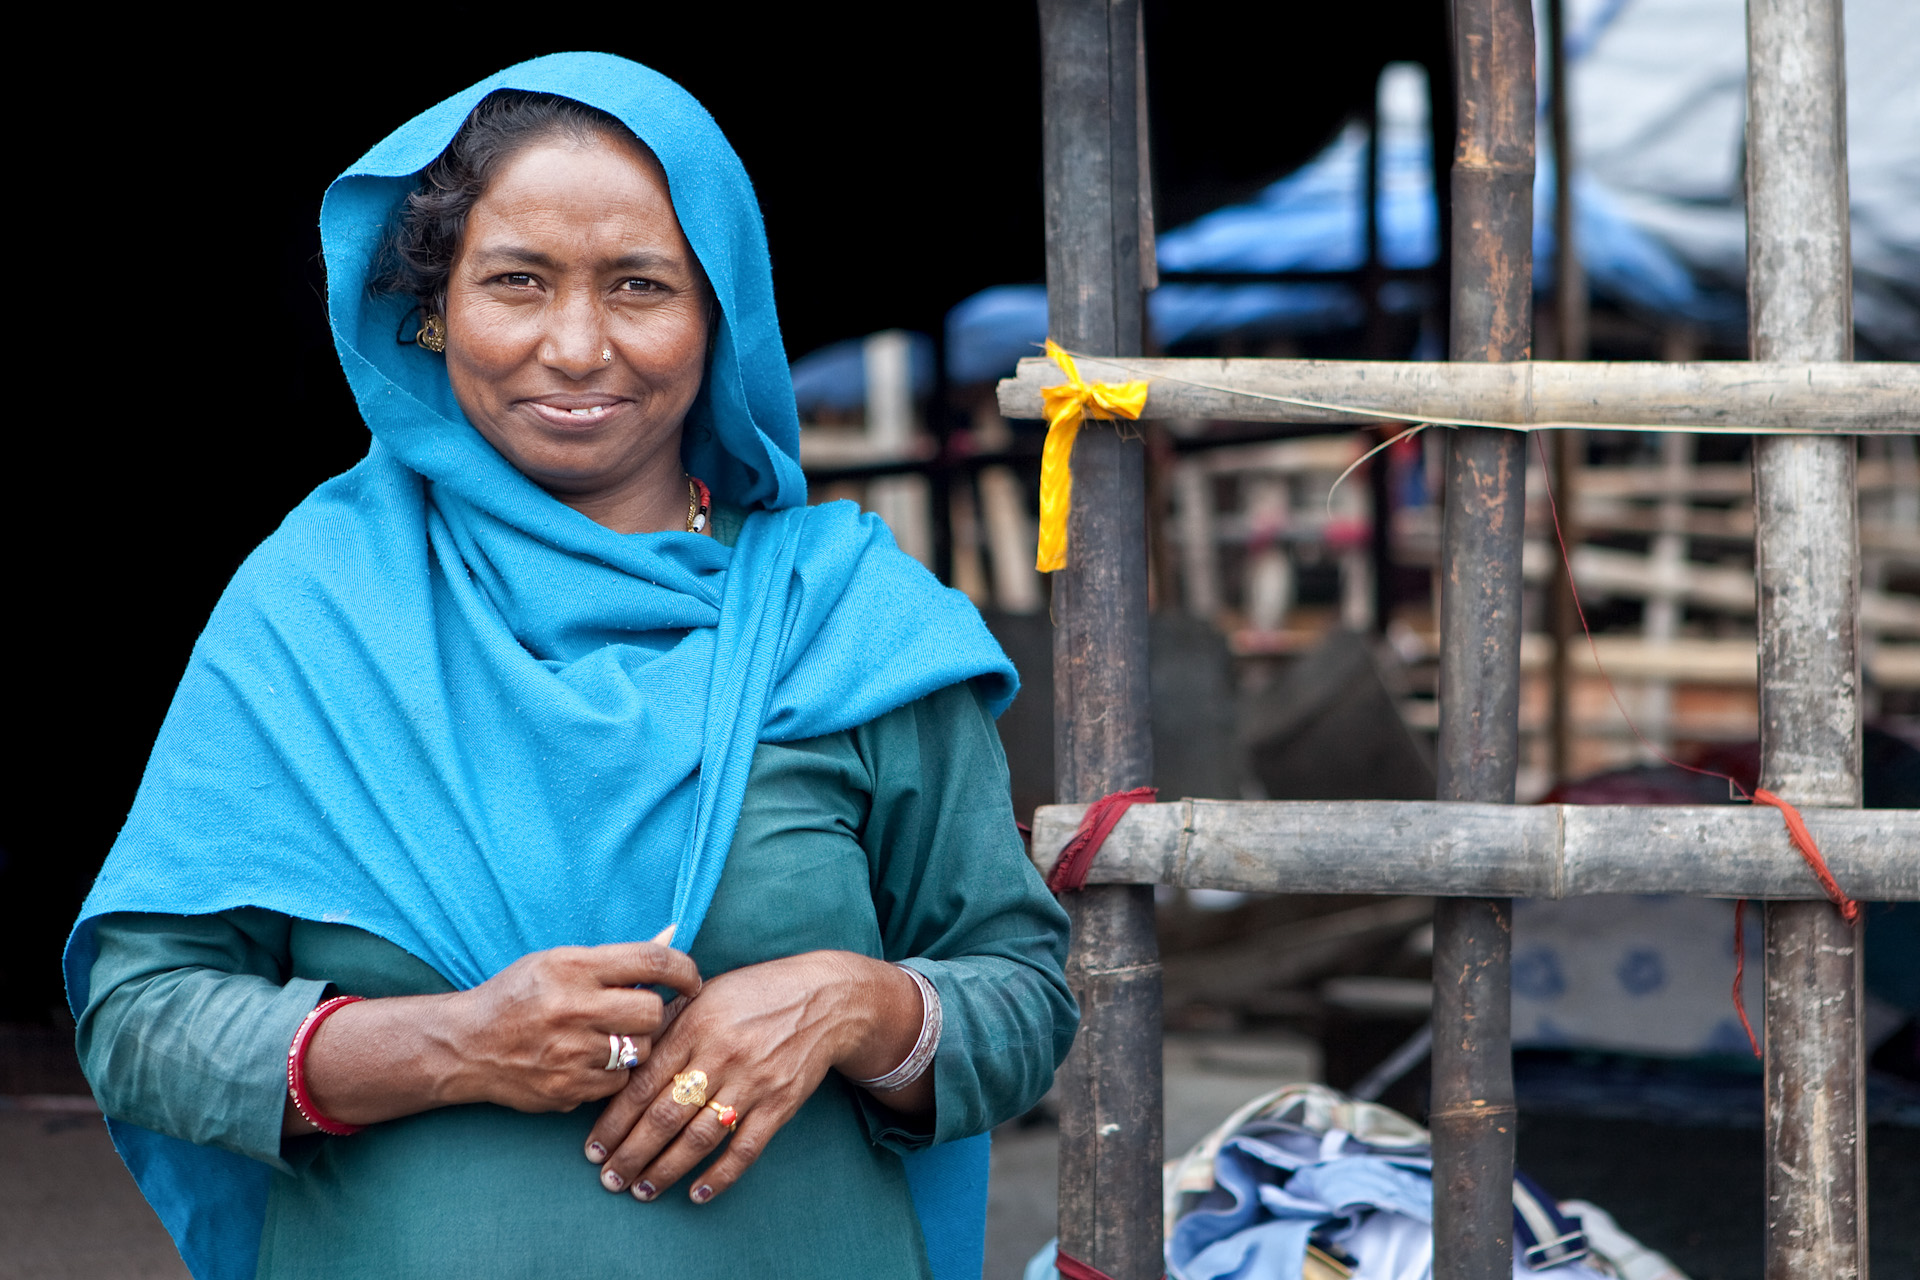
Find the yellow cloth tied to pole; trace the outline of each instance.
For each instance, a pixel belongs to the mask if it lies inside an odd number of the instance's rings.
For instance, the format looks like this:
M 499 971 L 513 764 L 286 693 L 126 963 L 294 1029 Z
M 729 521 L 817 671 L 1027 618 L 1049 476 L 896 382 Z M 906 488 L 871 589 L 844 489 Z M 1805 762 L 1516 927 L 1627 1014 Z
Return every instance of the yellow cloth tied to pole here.
M 1049 339 L 1044 348 L 1069 379 L 1064 385 L 1043 387 L 1041 393 L 1048 424 L 1041 469 L 1037 570 L 1044 573 L 1063 569 L 1066 564 L 1067 532 L 1072 482 L 1069 459 L 1079 429 L 1086 416 L 1107 420 L 1118 418 L 1137 419 L 1145 406 L 1150 385 L 1144 380 L 1115 384 L 1084 382 L 1071 355 Z

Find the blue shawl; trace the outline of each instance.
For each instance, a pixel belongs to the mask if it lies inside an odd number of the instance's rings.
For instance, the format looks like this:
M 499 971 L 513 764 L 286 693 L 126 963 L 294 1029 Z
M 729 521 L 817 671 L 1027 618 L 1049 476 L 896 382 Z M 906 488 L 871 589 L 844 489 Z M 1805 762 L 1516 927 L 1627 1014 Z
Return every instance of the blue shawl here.
M 135 804 L 69 938 L 65 972 L 75 1012 L 87 1005 L 95 917 L 115 911 L 203 914 L 251 905 L 315 921 L 348 922 L 399 945 L 466 989 L 534 949 L 647 938 L 674 921 L 677 946 L 691 946 L 722 873 L 756 744 L 840 732 L 960 680 L 979 679 L 996 714 L 1013 698 L 1017 677 L 970 604 L 898 550 L 882 524 L 845 503 L 806 507 L 796 415 L 759 208 L 742 165 L 710 115 L 676 83 L 612 55 L 573 53 L 524 62 L 434 106 L 384 139 L 329 187 L 320 216 L 334 344 L 374 442 L 361 464 L 317 489 L 241 567 L 201 635 L 150 758 Z M 366 293 L 385 224 L 478 102 L 500 88 L 553 92 L 605 110 L 626 123 L 663 163 L 679 219 L 720 304 L 709 374 L 685 425 L 686 467 L 749 514 L 735 548 L 683 533 L 619 535 L 555 500 L 508 465 L 463 419 L 439 356 L 396 341 L 412 301 Z M 265 1164 L 115 1122 L 117 1146 L 198 1278 L 240 1280 L 253 1276 L 270 1176 Z M 978 1277 L 985 1192 L 985 1137 L 908 1157 L 908 1174 L 938 1280 Z

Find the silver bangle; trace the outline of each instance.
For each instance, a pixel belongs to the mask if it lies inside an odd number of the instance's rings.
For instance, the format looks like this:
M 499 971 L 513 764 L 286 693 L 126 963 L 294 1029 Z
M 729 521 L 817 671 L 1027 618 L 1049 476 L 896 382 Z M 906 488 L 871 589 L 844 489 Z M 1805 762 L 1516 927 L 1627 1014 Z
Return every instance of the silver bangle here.
M 932 1066 L 941 1035 L 942 1019 L 940 999 L 932 983 L 920 972 L 905 965 L 895 965 L 911 977 L 920 991 L 923 1005 L 923 1020 L 919 1036 L 906 1058 L 890 1072 L 875 1078 L 854 1080 L 855 1084 L 874 1093 L 899 1092 L 915 1082 Z

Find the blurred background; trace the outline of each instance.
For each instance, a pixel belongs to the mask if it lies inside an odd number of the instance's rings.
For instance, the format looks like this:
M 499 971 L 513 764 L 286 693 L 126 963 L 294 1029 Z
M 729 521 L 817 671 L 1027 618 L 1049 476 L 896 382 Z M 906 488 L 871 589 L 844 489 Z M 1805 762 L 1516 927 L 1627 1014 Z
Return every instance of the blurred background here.
M 744 159 L 764 206 L 814 501 L 851 498 L 886 518 L 903 547 L 981 607 L 1027 683 L 1002 725 L 1019 812 L 1053 799 L 1048 586 L 1032 567 L 1041 424 L 1001 419 L 991 388 L 1045 338 L 1037 21 L 1031 4 L 1000 0 L 914 14 L 859 1 L 743 15 L 656 6 L 619 24 L 475 23 L 415 11 L 363 32 L 321 26 L 290 40 L 213 19 L 125 20 L 54 57 L 117 114 L 104 132 L 66 116 L 32 134 L 25 225 L 50 242 L 37 349 L 62 394 L 87 406 L 28 439 L 11 562 L 29 601 L 9 635 L 18 760 L 0 831 L 0 1151 L 0 1236 L 62 1241 L 61 1252 L 0 1252 L 0 1274 L 57 1275 L 104 1248 L 93 1274 L 173 1274 L 140 1204 L 88 1196 L 115 1172 L 72 1059 L 57 959 L 65 932 L 130 803 L 146 753 L 201 624 L 238 563 L 314 485 L 356 463 L 368 443 L 327 339 L 316 220 L 326 182 L 410 114 L 510 62 L 563 47 L 600 47 L 658 67 L 706 102 Z M 1153 351 L 1170 355 L 1439 359 L 1446 349 L 1445 188 L 1453 134 L 1446 6 L 1439 0 L 1287 6 L 1145 3 L 1158 286 L 1146 302 Z M 1276 799 L 1431 798 L 1440 432 L 1397 440 L 1333 491 L 1333 480 L 1384 434 L 1192 420 L 1147 426 L 1155 752 L 1162 795 Z M 1758 761 L 1748 440 L 1588 431 L 1537 452 L 1529 487 L 1522 802 L 1725 803 L 1726 786 L 1664 765 L 1657 752 L 1750 779 Z M 1519 905 L 1514 946 L 1521 1165 L 1560 1195 L 1593 1199 L 1696 1280 L 1760 1270 L 1760 1079 L 1732 1012 L 1730 903 L 1603 899 Z M 1742 0 L 1564 0 L 1565 94 L 1542 69 L 1535 249 L 1537 357 L 1678 360 L 1745 358 Z M 1431 942 L 1427 901 L 1166 893 L 1160 906 L 1168 1014 L 1168 1154 L 1177 1153 L 1252 1094 L 1294 1078 L 1368 1089 L 1420 1120 Z M 1905 0 L 1849 0 L 1847 46 L 1857 356 L 1920 360 L 1920 12 Z M 1864 440 L 1859 467 L 1869 807 L 1920 805 L 1920 464 L 1911 438 Z M 1874 1258 L 1892 1274 L 1920 1268 L 1920 1180 L 1892 1175 L 1920 1162 L 1920 924 L 1913 907 L 1868 909 Z M 1045 1106 L 1000 1135 L 989 1276 L 1010 1276 L 1050 1234 L 1052 1113 Z M 1595 644 L 1589 650 L 1571 610 L 1548 503 L 1549 478 Z M 1572 140 L 1563 183 L 1551 138 L 1557 104 Z

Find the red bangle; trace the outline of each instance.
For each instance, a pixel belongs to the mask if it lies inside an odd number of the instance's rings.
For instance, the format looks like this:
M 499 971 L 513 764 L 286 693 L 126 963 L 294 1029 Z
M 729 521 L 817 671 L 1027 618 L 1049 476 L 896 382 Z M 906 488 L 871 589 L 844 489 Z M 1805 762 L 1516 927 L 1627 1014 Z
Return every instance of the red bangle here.
M 313 1037 L 324 1020 L 339 1009 L 366 998 L 357 996 L 339 996 L 321 1003 L 307 1015 L 295 1033 L 288 1054 L 288 1082 L 289 1096 L 300 1115 L 318 1131 L 335 1136 L 348 1136 L 359 1132 L 365 1127 L 332 1120 L 321 1113 L 307 1092 L 304 1065 L 305 1055 Z

